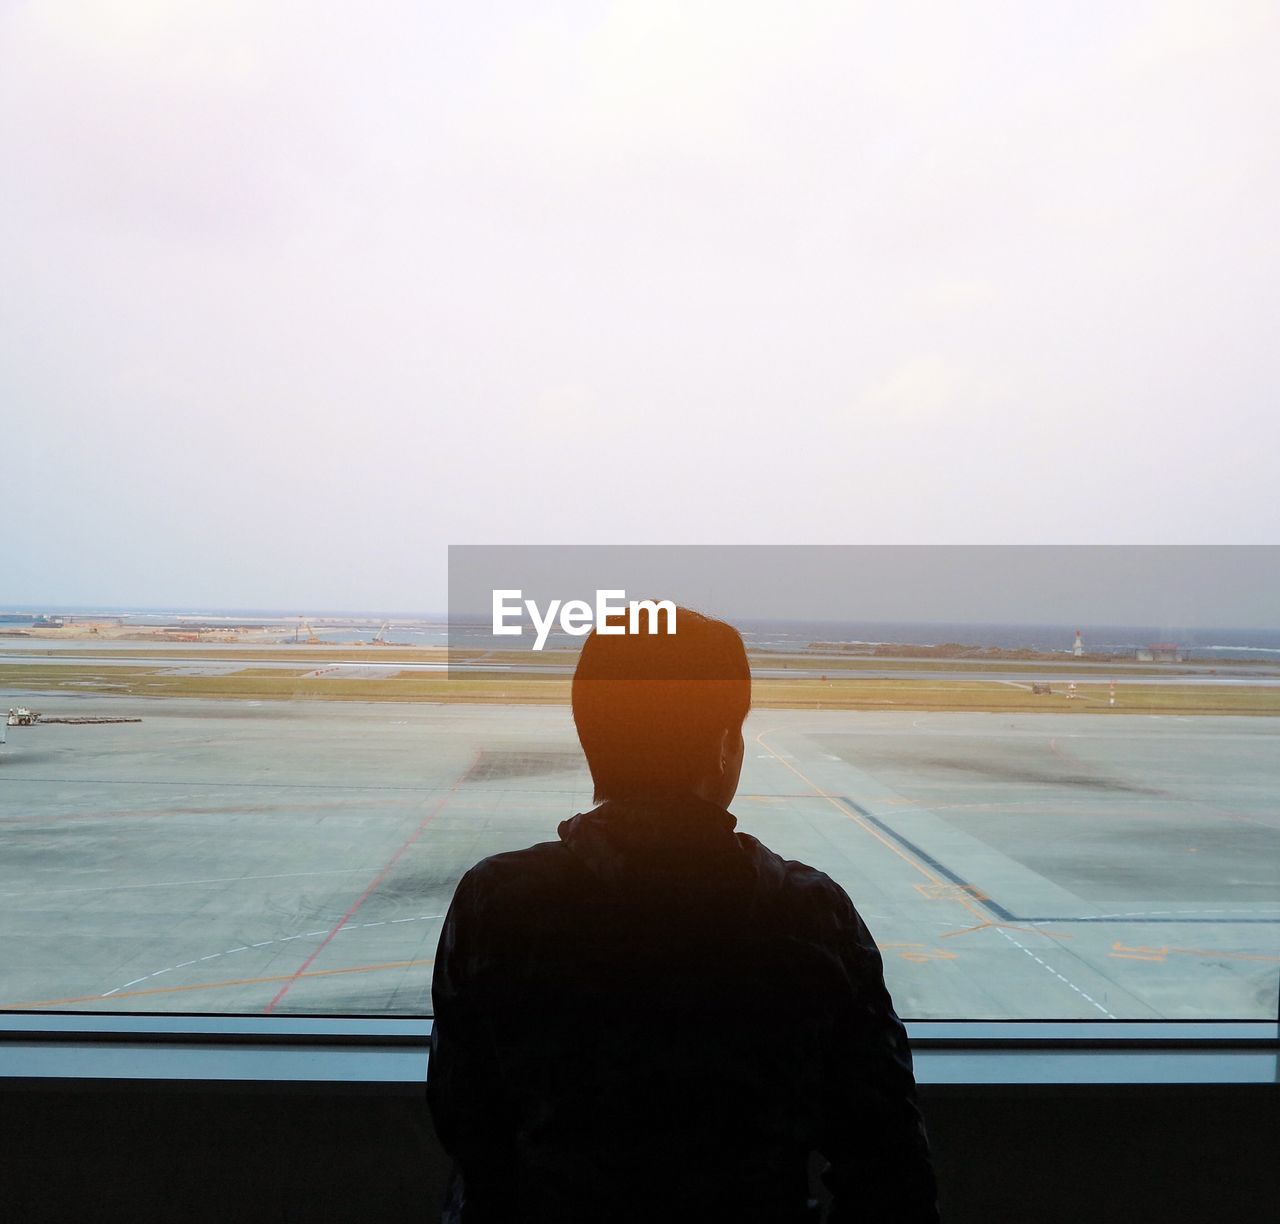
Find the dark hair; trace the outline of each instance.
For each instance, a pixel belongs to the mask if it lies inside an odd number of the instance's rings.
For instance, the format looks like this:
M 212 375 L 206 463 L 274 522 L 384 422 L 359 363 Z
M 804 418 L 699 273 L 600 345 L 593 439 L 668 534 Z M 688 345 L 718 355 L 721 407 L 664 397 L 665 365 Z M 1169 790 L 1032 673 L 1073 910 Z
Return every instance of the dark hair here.
M 750 670 L 741 636 L 731 625 L 678 606 L 675 633 L 590 634 L 584 642 L 572 684 L 572 712 L 591 773 L 597 801 L 643 794 L 684 791 L 706 770 L 721 732 L 739 730 L 750 708 Z M 608 625 L 623 625 L 623 617 L 609 618 Z

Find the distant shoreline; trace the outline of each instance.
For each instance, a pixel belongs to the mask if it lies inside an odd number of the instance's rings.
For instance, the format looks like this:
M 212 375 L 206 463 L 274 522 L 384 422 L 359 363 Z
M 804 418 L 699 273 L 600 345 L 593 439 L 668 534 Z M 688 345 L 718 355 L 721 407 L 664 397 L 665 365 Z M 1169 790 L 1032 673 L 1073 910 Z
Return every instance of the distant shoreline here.
M 1065 663 L 1074 660 L 1104 666 L 1152 662 L 1164 666 L 1184 663 L 1236 669 L 1242 664 L 1280 665 L 1280 628 L 1199 628 L 1082 624 L 1083 653 L 1074 654 L 1076 627 L 1022 623 L 975 623 L 744 619 L 735 620 L 749 652 L 807 657 L 943 660 L 996 663 Z M 91 613 L 48 608 L 42 612 L 0 611 L 0 640 L 27 647 L 57 644 L 167 647 L 177 643 L 266 648 L 299 646 L 420 650 L 447 647 L 482 650 L 507 649 L 511 640 L 491 638 L 487 623 L 448 622 L 436 615 L 388 617 L 335 613 L 297 616 L 248 611 L 127 611 Z M 547 647 L 576 652 L 581 640 L 555 632 Z
M 980 646 L 954 642 L 938 644 L 894 643 L 859 643 L 814 641 L 807 644 L 806 654 L 833 653 L 841 657 L 887 659 L 921 658 L 954 661 L 995 662 L 1002 661 L 1065 664 L 1073 663 L 1130 664 L 1137 662 L 1134 652 L 1084 652 L 1078 655 L 1069 650 L 1045 651 L 1022 647 Z M 1175 661 L 1145 661 L 1160 666 L 1177 666 L 1183 662 L 1195 662 L 1201 665 L 1212 662 L 1214 666 L 1247 666 L 1270 662 L 1280 663 L 1280 657 L 1273 659 L 1222 658 L 1209 660 L 1187 658 Z

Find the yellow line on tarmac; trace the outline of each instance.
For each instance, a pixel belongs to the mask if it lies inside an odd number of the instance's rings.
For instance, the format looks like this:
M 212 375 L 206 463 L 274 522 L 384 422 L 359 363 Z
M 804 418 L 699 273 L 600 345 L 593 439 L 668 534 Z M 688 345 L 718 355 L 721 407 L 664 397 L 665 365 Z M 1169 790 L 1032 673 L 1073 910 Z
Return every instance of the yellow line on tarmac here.
M 932 883 L 940 886 L 950 883 L 934 873 L 907 853 L 834 795 L 825 790 L 763 740 L 764 735 L 771 732 L 762 731 L 755 736 L 756 743 L 805 782 L 817 795 L 827 801 Z M 977 918 L 985 922 L 989 921 L 987 914 L 973 905 L 962 895 L 955 895 L 948 898 L 956 901 Z

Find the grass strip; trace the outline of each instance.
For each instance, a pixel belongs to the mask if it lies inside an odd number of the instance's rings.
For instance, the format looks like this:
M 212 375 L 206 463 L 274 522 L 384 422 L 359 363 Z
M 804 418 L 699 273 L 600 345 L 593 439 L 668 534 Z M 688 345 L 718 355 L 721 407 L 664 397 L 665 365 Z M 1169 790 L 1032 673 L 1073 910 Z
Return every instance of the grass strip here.
M 179 674 L 165 667 L 22 664 L 0 664 L 0 691 L 29 694 L 85 693 L 143 698 L 153 697 L 273 700 L 439 702 L 514 704 L 565 704 L 569 701 L 570 677 L 474 672 L 450 677 L 442 673 L 407 671 L 385 676 L 344 678 L 314 674 L 314 669 L 244 668 L 231 673 Z M 1171 685 L 1118 684 L 1113 708 L 1106 683 L 1078 684 L 1076 698 L 1069 698 L 1059 685 L 1050 694 L 1033 694 L 1028 685 L 965 679 L 806 677 L 754 680 L 753 703 L 757 708 L 888 709 L 923 711 L 1280 715 L 1280 687 L 1205 684 Z

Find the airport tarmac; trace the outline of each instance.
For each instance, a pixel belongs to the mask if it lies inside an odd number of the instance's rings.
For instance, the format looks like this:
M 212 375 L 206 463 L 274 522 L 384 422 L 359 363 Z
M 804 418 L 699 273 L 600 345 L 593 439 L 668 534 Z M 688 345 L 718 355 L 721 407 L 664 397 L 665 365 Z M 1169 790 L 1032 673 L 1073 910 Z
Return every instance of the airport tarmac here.
M 0 769 L 0 1006 L 94 1011 L 406 1014 L 428 1012 L 431 967 L 442 918 L 459 875 L 483 855 L 555 837 L 557 822 L 591 805 L 590 785 L 567 708 L 47 696 L 39 703 L 46 714 L 141 715 L 142 724 L 9 728 Z M 783 854 L 823 868 L 847 889 L 879 942 L 898 1012 L 909 1018 L 1276 1018 L 1280 981 L 1280 720 L 1272 718 L 757 710 L 747 722 L 747 754 L 735 810 L 740 827 Z M 0 705 L 29 704 L 30 694 L 0 693 Z

